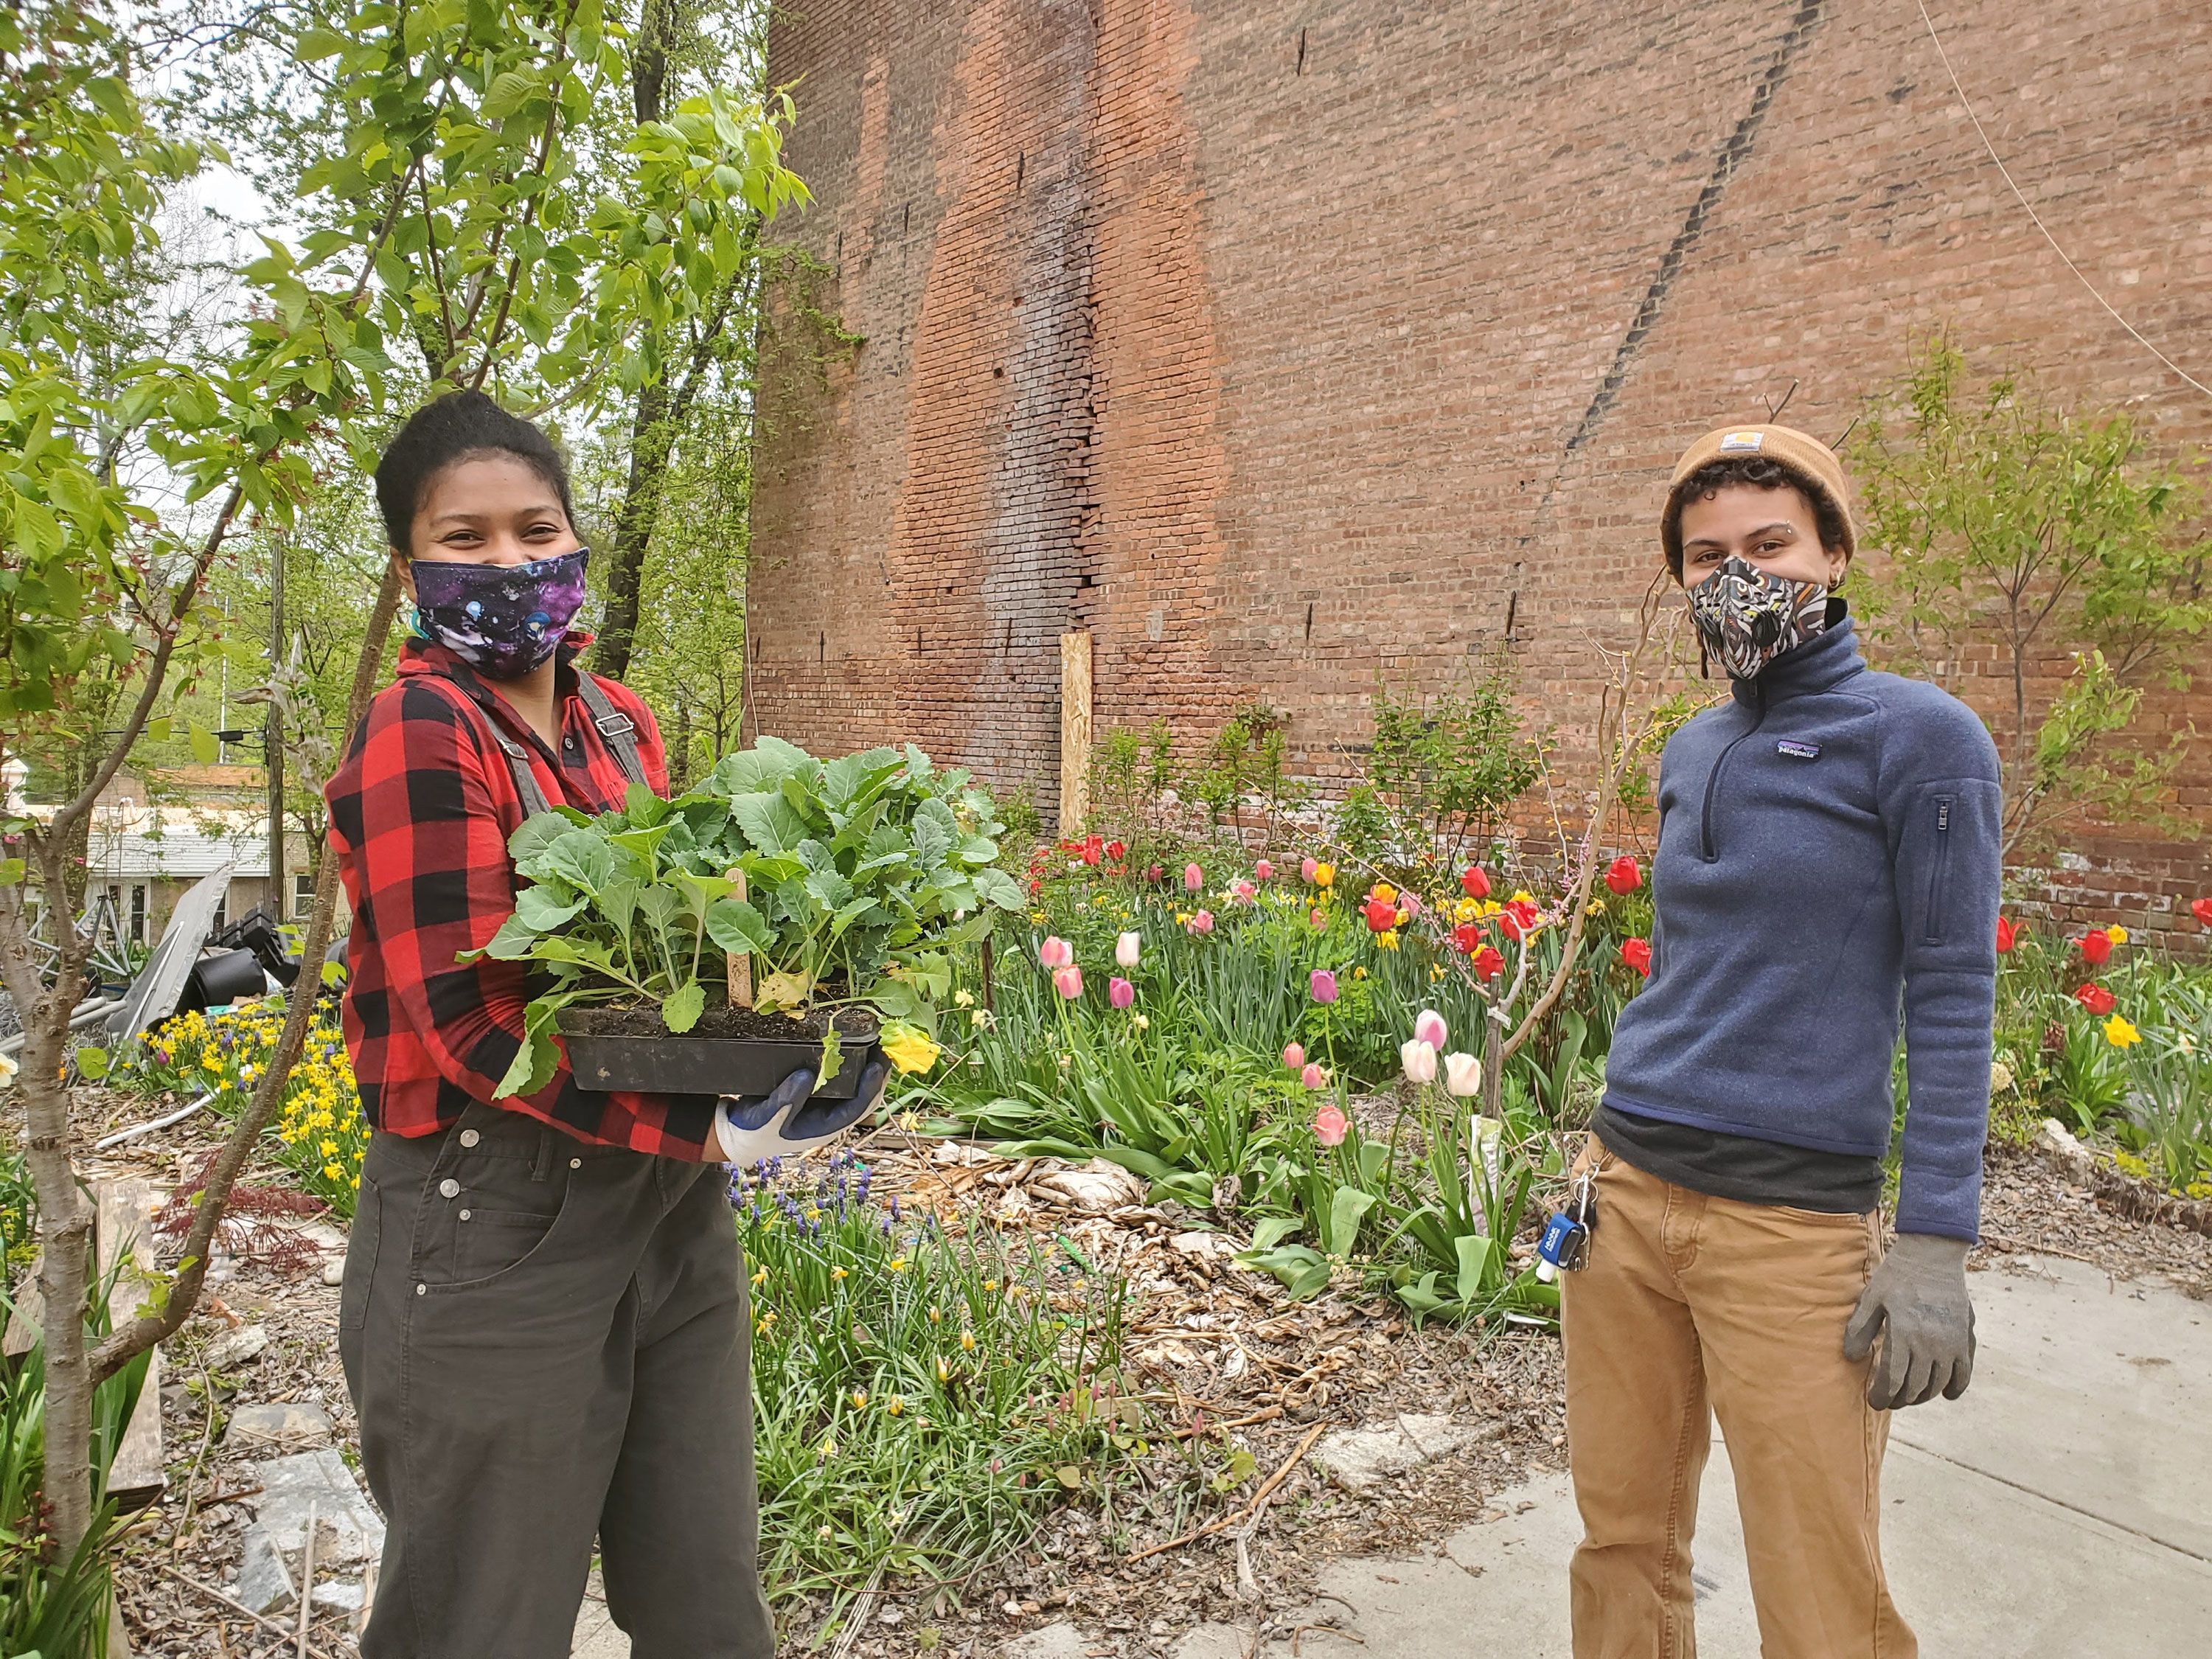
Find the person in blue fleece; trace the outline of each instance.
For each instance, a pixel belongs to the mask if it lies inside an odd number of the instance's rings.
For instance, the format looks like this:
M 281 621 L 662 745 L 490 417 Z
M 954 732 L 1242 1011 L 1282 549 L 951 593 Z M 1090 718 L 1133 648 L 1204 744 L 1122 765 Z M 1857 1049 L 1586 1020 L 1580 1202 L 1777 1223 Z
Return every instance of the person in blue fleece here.
M 1868 668 L 1839 587 L 1856 550 L 1844 472 L 1826 445 L 1771 424 L 1710 433 L 1678 463 L 1662 516 L 1662 541 L 1710 665 L 1728 673 L 1731 695 L 1674 733 L 1661 760 L 1650 981 L 1617 1021 L 1604 1095 L 1576 1174 L 1592 1174 L 1595 1215 L 1585 1266 L 1565 1279 L 1563 1310 L 1571 1474 L 1586 1534 L 1571 1567 L 1575 1659 L 1672 1659 L 1695 1655 L 1690 1548 L 1712 1415 L 1718 1418 L 1734 1468 L 1765 1659 L 1911 1659 L 1917 1644 L 1888 1595 L 1879 1547 L 1880 1469 L 1890 1411 L 1966 1389 L 1974 1352 L 1965 1259 L 1976 1237 L 1990 1067 L 2002 811 L 1996 750 L 1980 719 L 1940 688 Z M 1893 1064 L 1901 1030 L 1907 1088 L 1895 1241 L 1885 1255 L 1878 1210 L 1893 1120 Z

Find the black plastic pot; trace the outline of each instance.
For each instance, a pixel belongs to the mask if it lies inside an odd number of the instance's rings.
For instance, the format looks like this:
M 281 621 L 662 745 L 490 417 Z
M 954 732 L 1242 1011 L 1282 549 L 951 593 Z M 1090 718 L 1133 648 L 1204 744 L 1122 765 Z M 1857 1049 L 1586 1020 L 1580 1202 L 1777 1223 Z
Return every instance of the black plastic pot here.
M 566 1030 L 568 1024 L 589 1024 L 589 1016 L 564 1015 L 562 1037 L 578 1085 L 586 1091 L 764 1096 L 796 1069 L 819 1069 L 823 1049 L 819 1036 L 803 1035 L 787 1040 L 763 1037 L 596 1034 Z M 865 1033 L 838 1031 L 842 1062 L 836 1076 L 810 1097 L 823 1100 L 848 1100 L 855 1094 L 865 1057 L 876 1036 L 872 1025 Z

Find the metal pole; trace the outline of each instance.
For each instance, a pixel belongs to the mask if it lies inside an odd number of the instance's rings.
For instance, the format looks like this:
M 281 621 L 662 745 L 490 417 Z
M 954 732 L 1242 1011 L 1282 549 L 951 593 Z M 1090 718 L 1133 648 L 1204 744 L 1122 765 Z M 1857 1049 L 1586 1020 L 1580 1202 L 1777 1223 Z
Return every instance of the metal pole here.
M 283 736 L 280 700 L 283 689 L 275 683 L 283 658 L 284 544 L 281 536 L 272 538 L 270 647 L 271 694 L 266 712 L 264 753 L 268 782 L 268 890 L 271 913 L 280 927 L 289 919 L 284 886 L 283 806 L 284 773 Z

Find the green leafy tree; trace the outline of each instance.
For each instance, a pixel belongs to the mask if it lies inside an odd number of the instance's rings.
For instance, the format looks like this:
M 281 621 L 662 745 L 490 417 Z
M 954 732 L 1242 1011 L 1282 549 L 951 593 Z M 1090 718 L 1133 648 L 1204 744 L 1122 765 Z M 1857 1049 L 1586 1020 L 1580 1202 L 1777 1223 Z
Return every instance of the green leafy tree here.
M 295 242 L 264 236 L 263 254 L 234 275 L 242 302 L 227 325 L 195 354 L 137 359 L 112 349 L 140 270 L 161 252 L 155 226 L 164 191 L 191 177 L 206 153 L 179 135 L 179 111 L 149 105 L 117 31 L 83 5 L 33 5 L 0 11 L 0 762 L 87 744 L 82 787 L 51 815 L 13 823 L 0 878 L 0 971 L 26 1030 L 21 1088 L 40 1213 L 50 1493 L 61 1546 L 72 1549 L 92 1522 L 88 1449 L 92 1386 L 178 1328 L 198 1299 L 214 1225 L 303 1042 L 317 986 L 303 976 L 264 1081 L 218 1157 L 168 1291 L 87 1352 L 82 1324 L 89 1215 L 80 1194 L 64 1076 L 69 1017 L 80 988 L 86 945 L 63 926 L 58 973 L 46 983 L 28 937 L 27 880 L 64 892 L 68 837 L 142 736 L 164 737 L 155 712 L 180 659 L 229 647 L 197 619 L 210 573 L 246 521 L 289 527 L 320 468 L 366 460 L 387 428 L 386 392 L 487 383 L 528 409 L 593 410 L 656 380 L 664 364 L 635 345 L 653 331 L 682 331 L 744 260 L 748 230 L 801 191 L 777 159 L 784 106 L 710 89 L 610 136 L 592 121 L 629 82 L 628 35 L 595 0 L 444 0 L 427 6 L 256 10 L 253 26 L 312 93 L 269 129 L 302 139 L 293 191 L 306 233 Z M 376 683 L 398 590 L 387 564 L 355 659 L 345 722 L 357 721 Z M 88 731 L 74 704 L 95 664 L 123 675 L 118 718 Z M 324 860 L 302 951 L 319 959 L 337 890 L 333 861 Z
M 2055 409 L 2011 375 L 1972 386 L 1963 355 L 1941 337 L 1929 343 L 1905 380 L 1862 426 L 1851 454 L 1863 498 L 1870 570 L 1856 580 L 1881 655 L 1954 690 L 1990 660 L 2003 702 L 1992 723 L 2006 762 L 2006 852 L 2042 850 L 2084 818 L 2150 823 L 2172 833 L 2202 833 L 2165 809 L 2184 740 L 2159 744 L 2136 729 L 2142 699 L 2152 688 L 2184 689 L 2212 617 L 2201 488 L 2189 473 L 2157 459 L 2125 414 L 2079 415 Z M 2071 668 L 2053 685 L 2045 664 L 2064 660 Z

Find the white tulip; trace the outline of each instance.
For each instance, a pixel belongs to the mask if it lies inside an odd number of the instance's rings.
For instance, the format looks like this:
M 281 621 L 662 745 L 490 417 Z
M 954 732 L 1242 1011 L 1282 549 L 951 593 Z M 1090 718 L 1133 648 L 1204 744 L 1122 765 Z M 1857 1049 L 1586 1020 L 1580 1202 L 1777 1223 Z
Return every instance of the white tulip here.
M 1117 939 L 1114 959 L 1119 966 L 1125 969 L 1133 969 L 1139 965 L 1141 941 L 1139 933 L 1134 931 L 1121 933 Z
M 1435 1081 L 1437 1067 L 1437 1054 L 1432 1044 L 1413 1038 L 1401 1045 L 1401 1063 L 1406 1079 L 1417 1085 L 1425 1085 Z
M 1452 1053 L 1443 1057 L 1447 1091 L 1454 1097 L 1471 1097 L 1480 1091 L 1481 1085 L 1481 1069 L 1480 1061 L 1475 1056 L 1466 1053 Z

